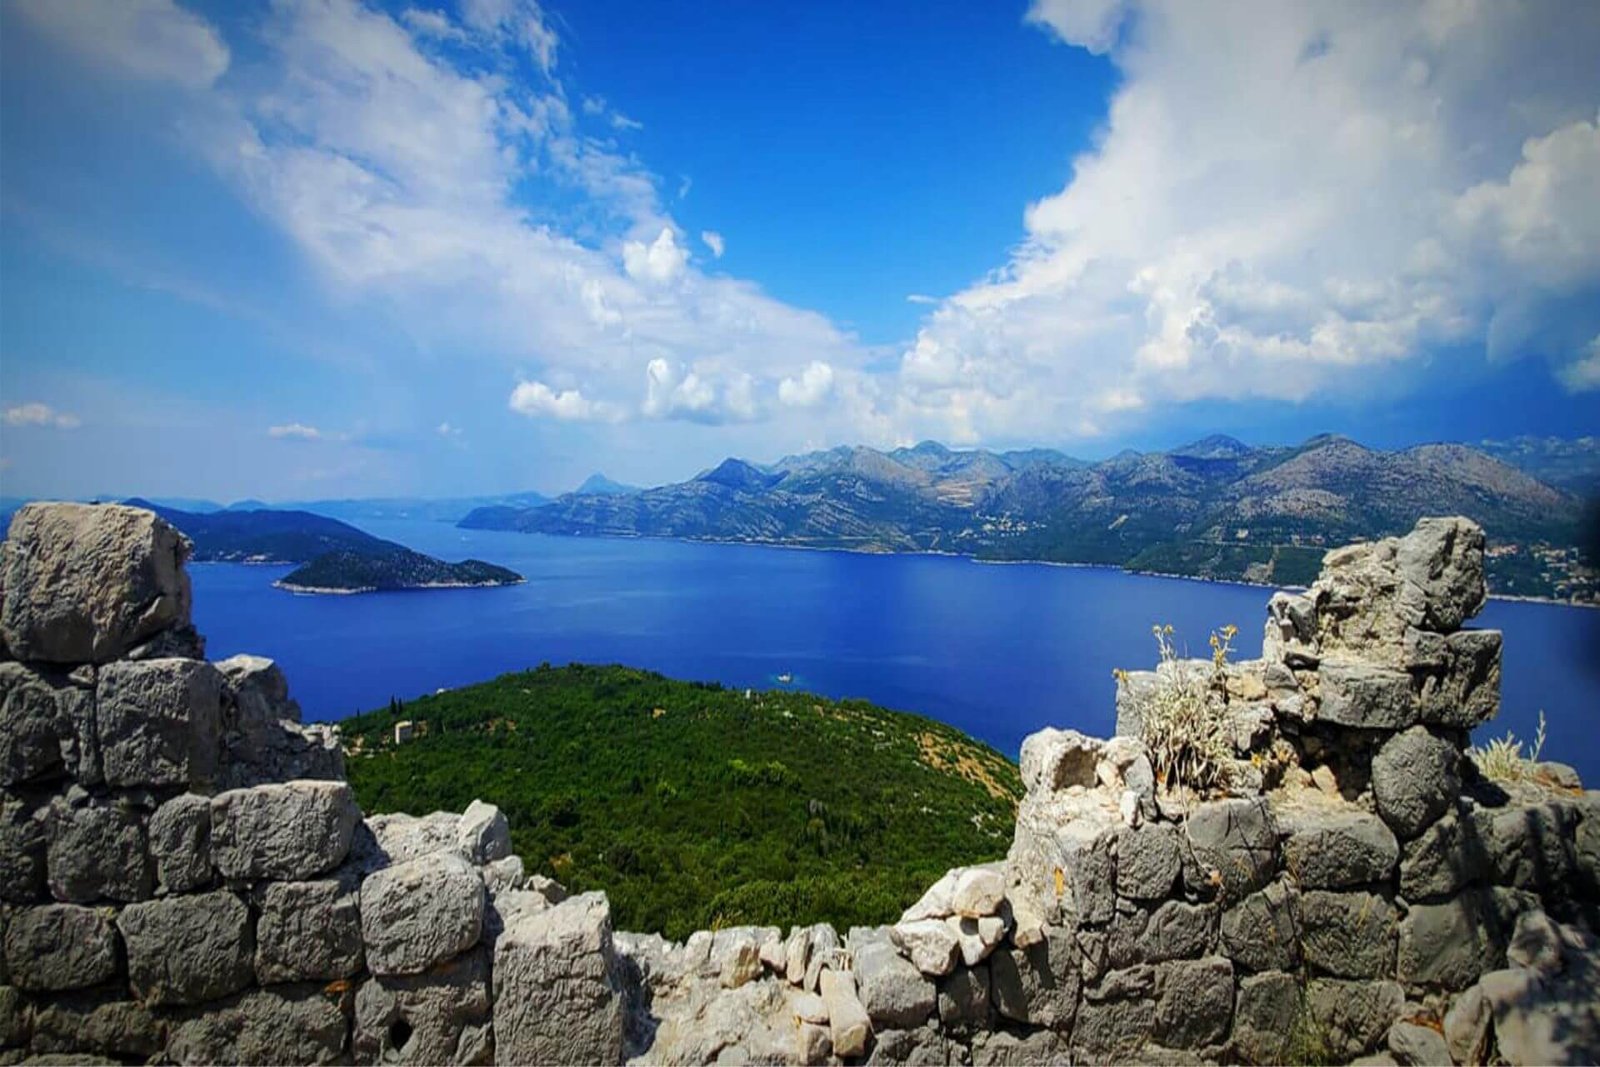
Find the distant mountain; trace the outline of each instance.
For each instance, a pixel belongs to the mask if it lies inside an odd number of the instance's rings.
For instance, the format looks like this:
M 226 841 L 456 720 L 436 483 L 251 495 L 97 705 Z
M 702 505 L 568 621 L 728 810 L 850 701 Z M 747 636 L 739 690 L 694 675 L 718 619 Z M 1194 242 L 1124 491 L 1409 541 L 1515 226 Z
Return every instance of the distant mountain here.
M 598 472 L 588 477 L 575 491 L 576 496 L 627 496 L 641 491 L 639 487 L 617 482 Z
M 304 511 L 284 510 L 221 511 L 208 514 L 186 512 L 134 498 L 124 503 L 153 510 L 191 539 L 196 562 L 294 563 L 303 565 L 276 583 L 292 590 L 357 592 L 394 589 L 511 584 L 523 580 L 517 573 L 475 559 L 452 564 L 416 552 L 394 542 L 380 539 L 338 520 Z
M 1298 446 L 1256 447 L 1218 434 L 1166 452 L 1125 452 L 1093 464 L 1046 450 L 1001 453 L 950 449 L 933 441 L 887 452 L 854 446 L 785 457 L 767 466 L 732 458 L 688 481 L 618 497 L 568 495 L 536 508 L 504 507 L 474 511 L 461 526 L 575 535 L 646 536 L 813 546 L 869 551 L 944 551 L 982 558 L 1097 563 L 1165 573 L 1289 584 L 1309 582 L 1326 548 L 1355 539 L 1404 532 L 1423 514 L 1466 514 L 1484 525 L 1497 551 L 1489 563 L 1498 591 L 1526 595 L 1591 596 L 1594 582 L 1568 548 L 1577 543 L 1582 503 L 1577 497 L 1472 447 L 1450 443 L 1383 452 L 1331 434 L 1312 438 Z
M 278 507 L 288 509 L 301 510 L 348 521 L 375 520 L 411 520 L 456 522 L 477 508 L 490 506 L 531 507 L 546 503 L 549 498 L 536 492 L 527 491 L 512 494 L 449 498 L 400 497 L 313 500 L 287 503 Z
M 1523 471 L 1550 485 L 1587 496 L 1600 496 L 1600 437 L 1588 436 L 1573 439 L 1521 436 L 1502 441 L 1486 440 L 1477 445 L 1479 450 Z

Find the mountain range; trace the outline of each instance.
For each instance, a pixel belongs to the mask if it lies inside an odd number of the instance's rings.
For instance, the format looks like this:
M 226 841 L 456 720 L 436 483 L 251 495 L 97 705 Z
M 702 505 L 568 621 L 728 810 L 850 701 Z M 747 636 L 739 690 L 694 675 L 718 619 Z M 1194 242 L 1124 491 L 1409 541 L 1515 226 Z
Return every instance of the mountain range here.
M 1051 451 L 952 450 L 933 441 L 887 451 L 857 446 L 793 455 L 765 465 L 731 458 L 687 481 L 620 496 L 567 494 L 540 506 L 478 508 L 460 526 L 568 535 L 648 536 L 878 551 L 946 552 L 986 559 L 1112 564 L 1135 570 L 1300 585 L 1312 578 L 1324 549 L 1355 539 L 1404 532 L 1423 514 L 1466 514 L 1483 524 L 1498 552 L 1490 561 L 1498 592 L 1565 597 L 1585 594 L 1585 571 L 1575 556 L 1549 559 L 1576 545 L 1583 517 L 1583 500 L 1482 450 L 1459 444 L 1432 444 L 1394 451 L 1371 449 L 1345 437 L 1321 435 L 1294 446 L 1254 446 L 1217 434 L 1167 452 L 1122 452 L 1095 463 Z M 1546 459 L 1548 451 L 1525 446 L 1522 454 Z M 1576 449 L 1594 467 L 1600 456 Z M 1583 465 L 1569 456 L 1564 462 L 1573 471 Z

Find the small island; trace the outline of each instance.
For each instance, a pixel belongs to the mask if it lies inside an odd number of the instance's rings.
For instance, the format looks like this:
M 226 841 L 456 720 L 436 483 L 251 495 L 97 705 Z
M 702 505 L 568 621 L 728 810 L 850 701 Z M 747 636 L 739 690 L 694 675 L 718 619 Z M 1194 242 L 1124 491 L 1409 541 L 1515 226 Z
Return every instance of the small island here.
M 317 556 L 274 583 L 276 587 L 297 593 L 340 594 L 414 589 L 473 588 L 519 584 L 525 580 L 521 575 L 506 568 L 475 559 L 452 563 L 403 548 L 396 551 L 378 553 L 351 551 L 333 551 Z

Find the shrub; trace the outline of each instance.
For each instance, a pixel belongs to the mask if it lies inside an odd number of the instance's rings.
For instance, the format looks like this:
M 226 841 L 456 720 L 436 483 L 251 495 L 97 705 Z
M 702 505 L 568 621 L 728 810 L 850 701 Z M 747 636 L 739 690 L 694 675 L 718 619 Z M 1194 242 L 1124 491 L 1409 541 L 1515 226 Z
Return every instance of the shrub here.
M 1493 739 L 1483 746 L 1471 748 L 1468 753 L 1483 775 L 1493 780 L 1504 782 L 1517 782 L 1530 780 L 1535 777 L 1546 734 L 1545 716 L 1541 710 L 1539 717 L 1539 724 L 1531 750 L 1525 758 L 1522 753 L 1523 744 L 1509 730 L 1503 738 Z
M 1209 668 L 1179 658 L 1173 645 L 1171 624 L 1152 627 L 1160 656 L 1155 687 L 1136 698 L 1141 740 L 1148 746 L 1158 780 L 1169 789 L 1188 789 L 1199 793 L 1224 787 L 1233 750 L 1231 737 L 1221 701 L 1214 692 L 1226 665 L 1237 628 L 1229 624 L 1211 635 L 1212 662 Z

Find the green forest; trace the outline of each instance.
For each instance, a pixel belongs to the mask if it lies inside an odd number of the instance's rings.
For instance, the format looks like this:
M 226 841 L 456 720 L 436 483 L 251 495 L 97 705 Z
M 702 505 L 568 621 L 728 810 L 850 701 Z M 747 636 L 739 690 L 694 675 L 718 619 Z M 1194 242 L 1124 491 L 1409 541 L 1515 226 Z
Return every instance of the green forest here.
M 942 723 L 855 700 L 835 701 L 799 692 L 735 690 L 618 666 L 542 667 L 389 707 L 343 721 L 349 778 L 367 813 L 460 810 L 476 797 L 499 805 L 510 820 L 514 848 L 528 869 L 552 876 L 574 891 L 606 890 L 619 927 L 682 938 L 695 929 L 750 923 L 780 925 L 827 921 L 838 927 L 893 922 L 945 869 L 1003 857 L 1009 844 L 1021 785 L 1016 766 L 999 752 Z M 396 745 L 394 724 L 414 722 L 413 739 Z

